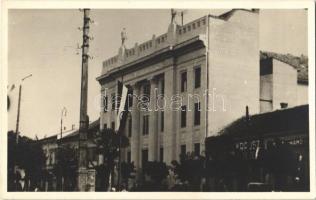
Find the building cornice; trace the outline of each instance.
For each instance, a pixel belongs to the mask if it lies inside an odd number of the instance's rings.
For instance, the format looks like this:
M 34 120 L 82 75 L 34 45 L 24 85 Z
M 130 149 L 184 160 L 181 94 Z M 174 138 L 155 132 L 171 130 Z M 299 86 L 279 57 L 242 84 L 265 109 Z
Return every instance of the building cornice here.
M 114 80 L 117 75 L 122 75 L 122 73 L 125 73 L 132 69 L 134 71 L 140 68 L 145 67 L 151 64 L 156 63 L 167 58 L 174 56 L 176 56 L 184 52 L 188 52 L 196 50 L 196 49 L 205 47 L 205 36 L 203 35 L 198 35 L 196 36 L 191 38 L 185 41 L 175 45 L 174 46 L 170 45 L 164 48 L 154 52 L 151 54 L 141 57 L 138 59 L 122 65 L 117 67 L 98 77 L 96 79 L 100 84 L 111 80 Z M 190 47 L 192 48 L 187 48 Z

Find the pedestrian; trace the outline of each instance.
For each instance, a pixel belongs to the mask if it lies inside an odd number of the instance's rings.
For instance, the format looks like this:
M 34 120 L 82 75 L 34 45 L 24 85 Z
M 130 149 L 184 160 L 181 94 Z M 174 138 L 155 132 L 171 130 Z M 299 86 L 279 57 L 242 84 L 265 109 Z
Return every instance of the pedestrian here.
M 171 191 L 173 190 L 175 186 L 176 180 L 175 174 L 172 168 L 170 166 L 168 170 L 167 180 L 168 190 Z

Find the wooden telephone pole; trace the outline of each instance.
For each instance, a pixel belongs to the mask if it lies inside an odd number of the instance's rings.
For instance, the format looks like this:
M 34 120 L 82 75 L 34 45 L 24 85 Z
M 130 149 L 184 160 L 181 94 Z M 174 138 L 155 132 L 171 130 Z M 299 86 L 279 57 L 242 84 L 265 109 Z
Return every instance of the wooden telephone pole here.
M 90 24 L 91 20 L 89 16 L 90 12 L 90 9 L 83 9 L 84 14 L 82 31 L 83 33 L 82 56 L 82 61 L 81 84 L 81 89 L 80 108 L 80 112 L 79 135 L 79 144 L 78 175 L 78 187 L 79 191 L 83 191 L 94 190 L 94 181 L 90 178 L 95 179 L 95 173 L 87 168 L 87 136 L 89 124 L 89 118 L 87 114 L 87 104 L 88 82 L 88 61 L 90 57 L 88 53 L 89 49 L 89 41 L 90 39 L 89 34 Z

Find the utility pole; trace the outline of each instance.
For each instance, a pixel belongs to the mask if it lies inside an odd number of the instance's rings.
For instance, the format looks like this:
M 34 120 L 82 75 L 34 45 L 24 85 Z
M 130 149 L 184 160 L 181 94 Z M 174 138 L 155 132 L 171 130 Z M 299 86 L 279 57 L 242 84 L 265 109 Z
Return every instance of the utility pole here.
M 58 147 L 60 150 L 64 147 L 62 147 L 63 127 L 63 117 L 66 116 L 67 111 L 66 107 L 63 107 L 62 111 L 61 112 L 61 117 L 60 132 L 60 139 L 58 145 Z M 62 174 L 61 177 L 61 191 L 64 191 L 64 178 Z
M 20 113 L 21 100 L 22 94 L 22 82 L 26 79 L 32 76 L 32 74 L 29 75 L 21 79 L 21 82 L 19 86 L 19 90 L 18 105 L 17 112 L 16 129 L 16 148 L 18 148 L 19 138 L 19 129 Z M 14 160 L 14 172 L 18 166 L 17 165 L 17 161 L 15 157 Z M 15 179 L 15 189 L 17 192 L 17 187 L 18 179 Z
M 62 139 L 63 135 L 62 136 L 63 132 L 63 117 L 66 116 L 67 110 L 64 106 L 61 112 L 61 118 L 60 133 L 60 139 Z
M 184 11 L 181 11 L 181 24 L 183 27 L 183 21 L 184 15 Z
M 19 91 L 18 104 L 17 113 L 16 128 L 16 144 L 18 144 L 19 140 L 19 130 L 20 114 L 21 99 L 22 91 L 22 82 L 26 79 L 32 76 L 32 74 L 31 74 L 27 76 L 22 79 L 21 78 L 21 82 L 19 86 Z
M 20 112 L 21 96 L 22 90 L 22 86 L 20 83 L 19 87 L 19 91 L 18 104 L 17 114 L 16 127 L 16 144 L 18 144 L 19 140 L 19 124 Z
M 88 61 L 90 57 L 88 53 L 89 49 L 89 41 L 90 39 L 89 34 L 90 24 L 91 20 L 89 16 L 90 12 L 90 9 L 83 9 L 84 16 L 83 19 L 83 25 L 82 29 L 83 35 L 82 54 L 81 88 L 80 109 L 79 135 L 79 155 L 78 164 L 79 168 L 78 173 L 78 187 L 79 191 L 84 191 L 91 190 L 88 185 L 92 186 L 88 179 L 91 175 L 87 169 L 87 137 L 89 122 L 89 118 L 87 114 L 87 103 L 88 81 Z

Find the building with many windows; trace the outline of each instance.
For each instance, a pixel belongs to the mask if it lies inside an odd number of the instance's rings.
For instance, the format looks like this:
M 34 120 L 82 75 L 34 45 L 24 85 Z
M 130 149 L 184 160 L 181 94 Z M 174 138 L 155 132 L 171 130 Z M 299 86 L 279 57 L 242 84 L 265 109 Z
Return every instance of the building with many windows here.
M 140 44 L 136 43 L 132 48 L 126 47 L 124 43 L 125 39 L 122 33 L 122 45 L 119 49 L 118 54 L 104 61 L 101 74 L 97 79 L 101 86 L 101 93 L 104 99 L 100 116 L 100 128 L 116 128 L 117 109 L 118 80 L 132 90 L 132 97 L 129 102 L 129 111 L 125 126 L 125 134 L 130 137 L 130 146 L 124 152 L 123 158 L 128 161 L 133 161 L 137 168 L 141 168 L 144 161 L 162 161 L 168 164 L 173 160 L 179 160 L 180 153 L 193 152 L 200 155 L 204 150 L 204 141 L 207 136 L 215 135 L 225 125 L 243 115 L 247 105 L 252 113 L 259 113 L 259 58 L 258 35 L 258 10 L 235 9 L 218 16 L 209 15 L 180 26 L 172 19 L 166 33 L 158 36 L 153 35 L 151 39 Z

